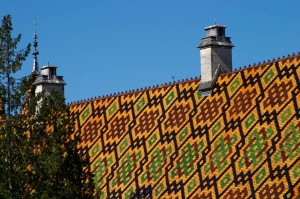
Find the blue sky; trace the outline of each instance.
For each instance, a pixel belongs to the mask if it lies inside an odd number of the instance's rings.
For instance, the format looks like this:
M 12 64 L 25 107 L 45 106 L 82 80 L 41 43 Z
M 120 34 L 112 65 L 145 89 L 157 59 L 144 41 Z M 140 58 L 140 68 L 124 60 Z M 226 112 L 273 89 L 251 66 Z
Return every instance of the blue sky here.
M 285 55 L 296 53 L 300 50 L 300 16 L 299 11 L 300 1 L 296 0 L 262 0 L 243 1 L 233 0 L 229 1 L 221 0 L 210 1 L 190 0 L 91 0 L 84 1 L 74 0 L 0 0 L 0 10 L 1 16 L 11 14 L 13 20 L 14 34 L 21 33 L 23 39 L 18 48 L 23 48 L 26 43 L 32 42 L 34 17 L 37 18 L 39 61 L 39 66 L 50 64 L 57 65 L 59 75 L 63 75 L 67 83 L 65 95 L 67 102 L 72 102 L 93 97 L 160 84 L 172 81 L 172 75 L 177 80 L 200 76 L 200 70 L 199 49 L 196 48 L 205 34 L 203 28 L 215 23 L 227 25 L 226 35 L 230 37 L 235 46 L 233 50 L 233 66 L 236 68 Z M 30 73 L 32 69 L 32 54 L 24 64 L 19 76 Z

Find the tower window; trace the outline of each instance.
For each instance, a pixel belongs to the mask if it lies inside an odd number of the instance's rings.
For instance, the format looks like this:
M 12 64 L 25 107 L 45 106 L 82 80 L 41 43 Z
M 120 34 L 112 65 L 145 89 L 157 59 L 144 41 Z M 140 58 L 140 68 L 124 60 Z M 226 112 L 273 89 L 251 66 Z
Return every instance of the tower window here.
M 218 30 L 218 36 L 225 36 L 225 28 L 221 27 L 219 27 Z

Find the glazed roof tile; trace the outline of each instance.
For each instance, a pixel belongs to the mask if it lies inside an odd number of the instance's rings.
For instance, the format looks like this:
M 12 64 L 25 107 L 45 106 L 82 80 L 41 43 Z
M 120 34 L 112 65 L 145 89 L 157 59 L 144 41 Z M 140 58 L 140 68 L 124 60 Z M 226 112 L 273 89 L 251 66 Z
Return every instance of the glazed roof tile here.
M 70 104 L 71 116 L 75 121 L 74 134 L 82 139 L 78 146 L 82 155 L 86 153 L 90 154 L 90 166 L 87 168 L 95 174 L 94 181 L 102 198 L 128 198 L 139 195 L 149 195 L 153 198 L 247 198 L 269 198 L 276 197 L 298 198 L 300 187 L 300 109 L 300 53 L 274 60 L 260 63 L 225 74 L 219 75 L 213 91 L 212 96 L 202 97 L 198 89 L 201 79 L 198 77 L 148 88 L 142 88 L 128 92 L 94 98 Z

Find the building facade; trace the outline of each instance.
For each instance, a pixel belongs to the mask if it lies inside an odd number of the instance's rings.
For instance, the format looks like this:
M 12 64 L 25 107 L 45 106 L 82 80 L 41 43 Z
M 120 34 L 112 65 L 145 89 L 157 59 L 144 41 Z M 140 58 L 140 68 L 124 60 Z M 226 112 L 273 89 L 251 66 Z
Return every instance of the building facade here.
M 186 198 L 197 199 L 222 198 L 226 199 L 251 198 L 298 198 L 300 194 L 300 105 L 300 54 L 293 55 L 262 63 L 232 72 L 231 50 L 233 46 L 229 38 L 225 36 L 225 27 L 216 25 L 208 27 L 199 47 L 201 54 L 201 77 L 174 82 L 155 87 L 142 89 L 70 104 L 71 116 L 75 122 L 74 135 L 80 137 L 79 149 L 82 155 L 88 153 L 90 157 L 90 166 L 87 168 L 95 174 L 94 181 L 101 198 L 130 198 L 137 197 L 160 198 Z
M 201 82 L 200 78 L 187 80 L 149 89 L 138 90 L 134 92 L 96 99 L 69 105 L 75 122 L 74 135 L 81 137 L 80 149 L 82 154 L 89 153 L 90 157 L 90 169 L 95 175 L 94 180 L 102 198 L 128 198 L 137 193 L 144 195 L 149 195 L 153 198 L 290 198 L 297 198 L 300 194 L 300 149 L 299 145 L 300 127 L 299 117 L 300 97 L 299 90 L 300 66 L 300 54 L 225 74 L 221 74 L 217 80 L 211 96 L 202 97 L 198 89 Z

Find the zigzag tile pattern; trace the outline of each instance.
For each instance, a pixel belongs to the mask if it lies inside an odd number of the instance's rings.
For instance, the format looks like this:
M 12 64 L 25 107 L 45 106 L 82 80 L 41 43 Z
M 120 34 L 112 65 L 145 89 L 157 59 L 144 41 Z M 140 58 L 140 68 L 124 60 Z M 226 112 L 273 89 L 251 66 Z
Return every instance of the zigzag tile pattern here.
M 296 198 L 300 196 L 300 81 L 300 54 L 248 68 L 236 72 L 220 75 L 216 83 L 212 96 L 202 97 L 198 90 L 200 79 L 189 80 L 160 87 L 86 101 L 70 105 L 72 117 L 75 121 L 74 134 L 81 138 L 79 147 L 81 154 L 90 153 L 90 170 L 95 174 L 94 181 L 102 198 L 130 198 L 135 195 L 139 194 L 153 198 L 183 198 L 198 199 L 221 198 L 227 199 L 242 198 Z

